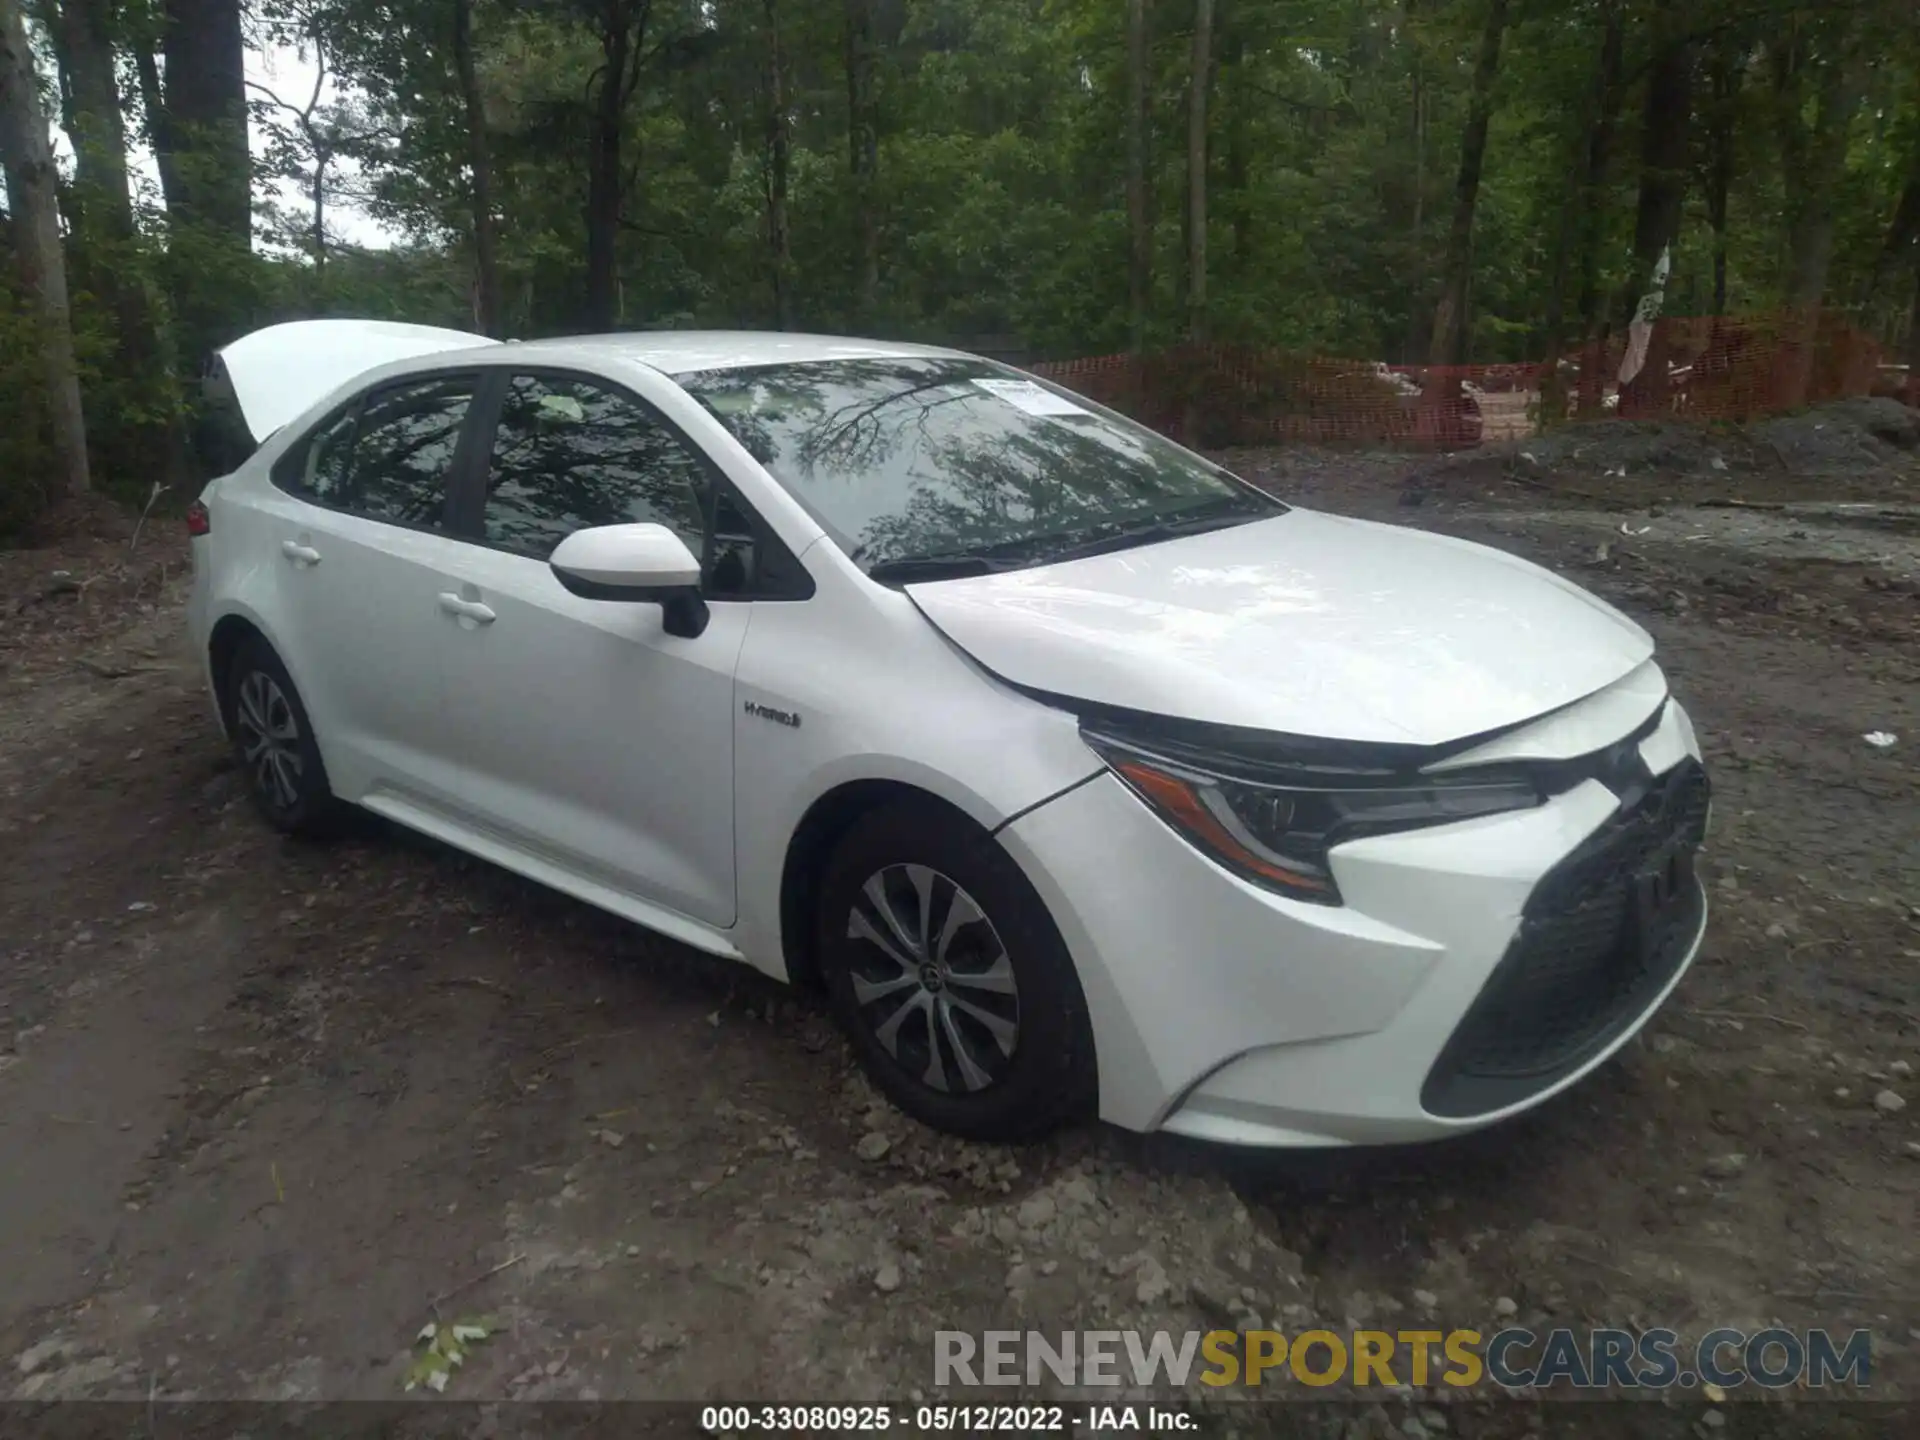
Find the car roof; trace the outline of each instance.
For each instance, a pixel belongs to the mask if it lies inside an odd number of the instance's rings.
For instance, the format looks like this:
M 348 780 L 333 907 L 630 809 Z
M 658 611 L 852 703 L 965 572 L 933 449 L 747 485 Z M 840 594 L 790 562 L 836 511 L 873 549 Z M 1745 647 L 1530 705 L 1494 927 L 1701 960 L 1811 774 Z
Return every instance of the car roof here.
M 511 342 L 516 351 L 551 355 L 555 360 L 584 351 L 638 361 L 671 375 L 718 369 L 862 359 L 961 357 L 964 352 L 933 346 L 845 337 L 781 332 L 689 331 L 627 332 Z

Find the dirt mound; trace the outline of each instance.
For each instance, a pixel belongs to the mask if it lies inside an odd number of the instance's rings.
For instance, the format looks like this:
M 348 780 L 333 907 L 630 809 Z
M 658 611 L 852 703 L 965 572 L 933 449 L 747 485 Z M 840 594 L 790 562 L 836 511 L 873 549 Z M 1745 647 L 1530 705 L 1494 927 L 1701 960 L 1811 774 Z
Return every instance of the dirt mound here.
M 1750 427 L 1753 439 L 1777 449 L 1789 465 L 1808 470 L 1846 470 L 1866 464 L 1875 468 L 1910 457 L 1920 442 L 1920 411 L 1887 397 L 1862 397 L 1838 401 L 1801 413 L 1760 421 Z
M 1892 501 L 1908 499 L 1920 485 L 1920 411 L 1890 398 L 1861 396 L 1746 425 L 1713 425 L 1673 420 L 1600 420 L 1567 424 L 1545 434 L 1485 445 L 1472 453 L 1422 463 L 1406 479 L 1414 490 L 1457 487 L 1461 483 L 1509 482 L 1625 505 L 1713 499 L 1773 502 L 1800 499 Z
M 1670 421 L 1602 420 L 1568 425 L 1562 429 L 1503 446 L 1524 467 L 1632 472 L 1651 470 L 1683 474 L 1723 473 L 1755 466 L 1752 448 L 1735 432 Z

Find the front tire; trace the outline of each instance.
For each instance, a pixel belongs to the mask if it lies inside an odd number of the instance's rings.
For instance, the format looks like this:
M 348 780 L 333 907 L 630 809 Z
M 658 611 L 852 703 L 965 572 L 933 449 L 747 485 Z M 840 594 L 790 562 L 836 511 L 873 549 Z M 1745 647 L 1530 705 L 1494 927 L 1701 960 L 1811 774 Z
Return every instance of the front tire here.
M 346 808 L 333 796 L 307 712 L 283 663 L 267 643 L 256 638 L 241 643 L 228 670 L 224 694 L 229 735 L 251 799 L 264 818 L 281 832 L 308 838 L 334 834 Z
M 1091 1113 L 1095 1096 L 1094 1052 L 1085 1002 L 1071 959 L 1042 901 L 1012 859 L 993 839 L 963 818 L 929 802 L 903 802 L 875 811 L 856 823 L 831 858 L 820 893 L 815 949 L 833 1009 L 869 1076 L 904 1112 L 937 1129 L 972 1139 L 1000 1142 L 1031 1141 Z

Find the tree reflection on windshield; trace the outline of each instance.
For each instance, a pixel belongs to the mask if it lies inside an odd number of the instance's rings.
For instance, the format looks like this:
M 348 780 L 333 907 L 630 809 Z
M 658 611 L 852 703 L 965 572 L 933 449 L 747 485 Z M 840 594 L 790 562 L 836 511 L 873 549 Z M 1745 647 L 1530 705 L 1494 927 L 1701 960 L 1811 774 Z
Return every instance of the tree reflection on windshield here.
M 701 372 L 677 378 L 859 561 L 866 565 L 984 550 L 1017 551 L 1037 560 L 1094 532 L 1140 525 L 1202 507 L 1257 517 L 1285 508 L 1148 430 L 1094 413 L 1004 367 L 973 359 L 901 358 L 788 364 Z

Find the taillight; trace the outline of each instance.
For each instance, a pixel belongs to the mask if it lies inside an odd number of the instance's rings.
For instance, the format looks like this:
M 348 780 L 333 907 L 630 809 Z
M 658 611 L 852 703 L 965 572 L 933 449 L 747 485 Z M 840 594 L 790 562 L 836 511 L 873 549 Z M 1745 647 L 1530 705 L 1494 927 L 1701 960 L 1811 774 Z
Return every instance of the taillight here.
M 210 512 L 203 502 L 195 500 L 187 507 L 186 519 L 189 536 L 200 537 L 209 534 L 211 529 Z

